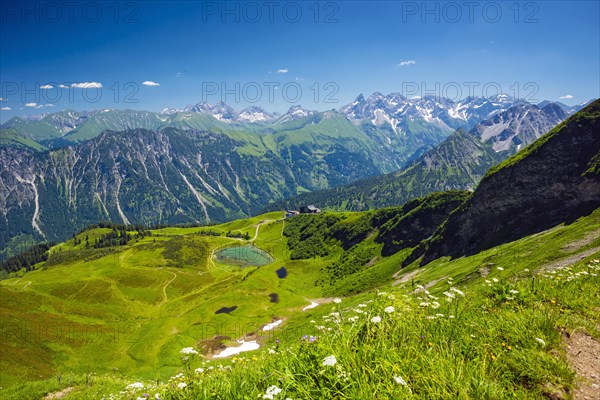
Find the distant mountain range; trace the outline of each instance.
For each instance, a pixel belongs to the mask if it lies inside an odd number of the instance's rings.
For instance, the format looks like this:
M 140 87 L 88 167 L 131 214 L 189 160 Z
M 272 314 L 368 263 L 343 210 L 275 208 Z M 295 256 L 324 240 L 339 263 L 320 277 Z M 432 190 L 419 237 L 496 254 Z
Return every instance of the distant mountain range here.
M 258 106 L 252 106 L 238 112 L 222 101 L 214 105 L 203 102 L 181 109 L 165 109 L 160 113 L 145 111 L 109 109 L 79 112 L 67 110 L 59 112 L 28 117 L 15 117 L 1 125 L 0 146 L 18 146 L 40 151 L 80 143 L 94 138 L 105 130 L 122 131 L 139 128 L 157 130 L 167 127 L 200 130 L 271 132 L 284 123 L 323 114 L 313 110 L 307 110 L 298 105 L 292 106 L 285 114 L 271 113 Z M 339 112 L 355 125 L 360 127 L 366 134 L 372 133 L 374 127 L 384 144 L 393 146 L 403 143 L 395 136 L 404 135 L 428 136 L 434 138 L 448 135 L 458 128 L 470 129 L 477 123 L 524 101 L 505 95 L 497 95 L 489 98 L 471 97 L 456 102 L 443 98 L 430 96 L 409 99 L 395 92 L 385 96 L 378 92 L 366 98 L 361 94 L 351 103 L 340 108 Z M 583 105 L 569 107 L 561 103 L 545 101 L 539 104 L 540 109 L 549 104 L 556 104 L 567 116 L 580 109 Z
M 318 204 L 321 208 L 335 210 L 351 210 L 355 211 L 402 204 L 408 200 L 438 191 L 474 189 L 489 168 L 507 158 L 524 147 L 532 143 L 568 116 L 567 112 L 557 103 L 549 103 L 542 107 L 522 102 L 494 114 L 489 118 L 476 124 L 469 132 L 459 129 L 434 148 L 426 152 L 404 168 L 396 172 L 354 182 L 350 184 L 331 189 L 303 194 L 293 198 L 274 203 L 268 209 L 295 208 L 303 204 Z
M 338 195 L 345 192 L 321 192 L 316 203 L 340 208 L 355 209 L 385 204 L 401 204 L 404 200 L 441 189 L 474 187 L 486 169 L 539 136 L 573 111 L 564 105 L 553 103 L 540 107 L 502 95 L 489 99 L 471 98 L 458 102 L 430 97 L 409 100 L 398 94 L 383 95 L 376 93 L 366 98 L 360 96 L 352 103 L 337 110 L 318 112 L 294 106 L 281 116 L 253 106 L 238 113 L 224 103 L 213 105 L 202 103 L 179 110 L 164 110 L 160 113 L 128 110 L 102 110 L 90 112 L 65 111 L 31 118 L 13 118 L 0 127 L 0 243 L 5 255 L 21 244 L 44 240 L 63 240 L 68 233 L 100 220 L 147 224 L 164 223 L 214 223 L 242 217 L 258 212 L 270 203 L 302 193 L 338 187 L 369 177 L 376 177 L 362 182 L 359 191 L 345 193 L 345 200 Z M 391 178 L 400 182 L 365 196 L 360 191 Z M 441 169 L 419 167 L 420 163 L 445 166 Z M 304 202 L 315 198 L 308 195 L 297 200 Z M 376 176 L 400 170 L 393 175 Z

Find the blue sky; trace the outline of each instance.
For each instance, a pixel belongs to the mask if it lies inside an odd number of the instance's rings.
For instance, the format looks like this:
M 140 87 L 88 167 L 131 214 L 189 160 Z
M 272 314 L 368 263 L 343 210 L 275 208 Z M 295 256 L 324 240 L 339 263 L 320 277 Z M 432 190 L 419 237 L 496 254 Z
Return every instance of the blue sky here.
M 598 1 L 478 2 L 324 1 L 233 2 L 159 1 L 84 1 L 75 6 L 68 2 L 22 2 L 7 0 L 0 4 L 0 61 L 2 122 L 16 115 L 36 114 L 64 109 L 130 108 L 158 111 L 165 107 L 178 108 L 204 100 L 213 103 L 223 100 L 238 110 L 254 103 L 272 111 L 284 112 L 293 104 L 320 110 L 339 108 L 360 94 L 400 92 L 408 96 L 432 94 L 453 98 L 502 92 L 535 101 L 549 99 L 574 105 L 600 96 L 600 10 Z

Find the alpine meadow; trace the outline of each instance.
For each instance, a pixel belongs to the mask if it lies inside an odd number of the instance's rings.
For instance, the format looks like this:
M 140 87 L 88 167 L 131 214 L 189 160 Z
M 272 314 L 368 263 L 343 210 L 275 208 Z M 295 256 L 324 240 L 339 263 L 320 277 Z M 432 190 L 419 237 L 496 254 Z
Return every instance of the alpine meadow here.
M 197 400 L 529 399 L 600 400 L 600 3 L 593 1 L 310 1 L 83 1 L 65 2 L 4 0 L 0 10 L 0 398 L 19 400 Z

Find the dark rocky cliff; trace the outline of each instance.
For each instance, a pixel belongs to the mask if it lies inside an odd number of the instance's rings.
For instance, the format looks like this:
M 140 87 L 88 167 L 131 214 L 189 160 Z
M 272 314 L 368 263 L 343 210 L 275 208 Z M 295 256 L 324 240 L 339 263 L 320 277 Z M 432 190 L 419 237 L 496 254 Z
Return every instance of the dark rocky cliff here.
M 473 254 L 496 245 L 518 239 L 526 235 L 541 231 L 562 222 L 568 222 L 595 209 L 600 207 L 600 176 L 598 167 L 600 163 L 600 100 L 597 100 L 565 121 L 527 148 L 488 172 L 471 198 L 452 214 L 426 245 L 422 264 L 426 263 L 443 256 L 455 257 Z

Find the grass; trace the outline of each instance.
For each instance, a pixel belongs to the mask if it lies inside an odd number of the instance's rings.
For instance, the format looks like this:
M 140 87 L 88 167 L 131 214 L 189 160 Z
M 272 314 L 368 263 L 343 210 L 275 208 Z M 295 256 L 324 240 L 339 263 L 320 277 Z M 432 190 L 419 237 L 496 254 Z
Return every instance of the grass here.
M 282 232 L 288 222 L 269 215 L 210 228 L 226 232 L 235 228 L 253 236 L 260 221 L 271 220 L 260 227 L 254 244 L 275 257 L 272 264 L 241 269 L 211 262 L 210 253 L 223 246 L 240 244 L 239 240 L 195 234 L 199 228 L 168 228 L 154 232 L 164 236 L 148 237 L 92 261 L 70 261 L 0 282 L 2 330 L 5 344 L 0 360 L 1 398 L 36 398 L 72 386 L 67 399 L 102 398 L 135 399 L 145 393 L 165 399 L 261 399 L 273 385 L 282 390 L 275 398 L 333 399 L 464 398 L 540 398 L 572 389 L 575 381 L 561 345 L 563 331 L 584 330 L 600 340 L 596 324 L 600 320 L 599 257 L 600 210 L 574 222 L 468 257 L 437 260 L 420 269 L 415 262 L 398 273 L 407 251 L 376 259 L 370 267 L 345 276 L 332 287 L 315 286 L 328 266 L 340 258 L 341 250 L 322 258 L 292 260 Z M 262 349 L 232 359 L 210 361 L 196 355 L 182 363 L 182 347 L 201 348 L 214 335 L 224 335 L 233 340 L 256 331 Z M 347 296 L 338 304 L 322 305 L 303 313 L 300 308 L 328 293 Z M 285 324 L 268 333 L 259 330 L 263 324 L 282 317 Z M 583 253 L 552 273 L 545 267 Z M 371 235 L 357 246 L 380 251 Z M 222 306 L 239 306 L 231 315 L 213 313 Z M 392 274 L 398 272 L 397 280 L 409 273 L 413 277 L 392 287 Z M 274 271 L 285 265 L 290 274 L 281 280 Z M 322 365 L 326 356 L 336 357 L 335 366 Z M 270 293 L 278 293 L 280 303 L 270 303 Z M 138 380 L 144 389 L 125 388 Z M 174 246 L 178 255 L 169 256 L 169 246 Z M 375 316 L 381 317 L 381 322 L 370 321 Z M 383 310 L 393 305 L 393 313 Z M 358 220 L 358 213 L 347 217 Z

